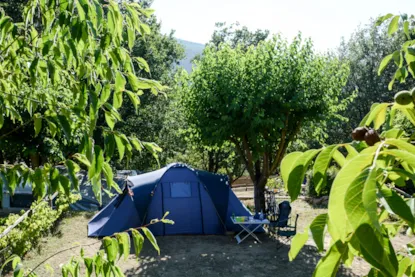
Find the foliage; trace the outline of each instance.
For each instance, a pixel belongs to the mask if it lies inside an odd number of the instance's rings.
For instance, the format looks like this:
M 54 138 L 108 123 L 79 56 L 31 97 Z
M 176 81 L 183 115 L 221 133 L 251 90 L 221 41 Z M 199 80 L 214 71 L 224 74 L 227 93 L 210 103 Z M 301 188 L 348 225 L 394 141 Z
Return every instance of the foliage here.
M 177 132 L 166 122 L 170 119 L 167 118 L 170 107 L 172 90 L 166 90 L 167 96 L 163 94 L 144 94 L 139 97 L 140 104 L 138 109 L 126 95 L 119 112 L 123 121 L 118 123 L 118 130 L 126 135 L 137 137 L 144 141 L 150 141 L 154 142 L 162 148 L 163 152 L 159 153 L 158 157 L 161 164 L 165 163 L 170 150 L 175 146 L 164 140 L 165 136 Z M 184 50 L 174 36 L 173 31 L 168 34 L 161 34 L 161 24 L 153 14 L 150 18 L 145 20 L 146 24 L 150 27 L 151 33 L 145 36 L 137 39 L 132 50 L 132 55 L 144 58 L 148 64 L 148 68 L 134 64 L 135 71 L 141 76 L 162 81 L 165 85 L 169 86 L 173 85 L 175 67 L 184 55 Z M 112 161 L 116 168 L 123 169 L 128 169 L 153 170 L 158 167 L 157 161 L 149 151 L 145 151 L 132 156 L 130 161 Z M 141 4 L 146 7 L 150 7 L 152 3 L 145 1 L 141 1 Z M 105 125 L 105 118 L 100 118 L 98 125 Z
M 269 34 L 269 30 L 261 30 L 259 29 L 254 32 L 249 30 L 246 26 L 240 27 L 239 22 L 228 25 L 224 22 L 217 22 L 215 25 L 216 29 L 212 35 L 211 39 L 209 44 L 218 47 L 223 43 L 229 44 L 232 48 L 241 47 L 246 49 L 250 46 L 255 46 L 259 44 L 259 42 L 264 41 L 268 38 Z
M 195 128 L 204 145 L 221 146 L 227 141 L 233 143 L 244 163 L 255 186 L 255 206 L 257 210 L 264 210 L 264 188 L 270 174 L 275 173 L 288 146 L 298 133 L 301 126 L 322 121 L 327 117 L 338 112 L 339 106 L 338 97 L 347 77 L 348 71 L 347 65 L 332 57 L 319 55 L 314 53 L 311 41 L 301 39 L 300 35 L 290 43 L 276 35 L 272 40 L 260 42 L 256 47 L 251 46 L 246 51 L 242 45 L 234 48 L 227 44 L 223 44 L 218 48 L 212 46 L 205 49 L 203 56 L 196 64 L 194 71 L 182 83 L 182 105 L 186 110 L 185 115 L 190 125 Z
M 380 135 L 381 140 L 370 147 L 363 142 L 331 145 L 318 150 L 309 150 L 305 152 L 292 152 L 284 158 L 281 169 L 283 177 L 292 200 L 297 199 L 301 179 L 314 158 L 313 175 L 317 190 L 323 190 L 326 184 L 326 170 L 333 160 L 341 168 L 332 185 L 329 198 L 328 213 L 317 217 L 304 233 L 300 233 L 294 237 L 289 259 L 293 260 L 304 244 L 310 231 L 319 250 L 323 250 L 323 242 L 326 228 L 331 238 L 331 245 L 315 269 L 314 276 L 335 276 L 341 262 L 350 266 L 355 256 L 361 257 L 372 266 L 369 276 L 412 276 L 414 272 L 412 244 L 396 250 L 390 241 L 402 226 L 414 230 L 415 224 L 414 199 L 409 195 L 409 200 L 402 197 L 397 187 L 414 176 L 415 160 L 415 147 L 411 136 L 406 134 L 401 127 L 393 124 L 395 115 L 402 114 L 412 125 L 412 131 L 415 125 L 414 98 L 408 90 L 404 94 L 412 96 L 412 101 L 403 105 L 397 103 L 402 101 L 395 95 L 395 103 L 373 104 L 370 111 L 360 122 L 360 126 L 372 126 L 377 131 L 382 131 Z M 414 54 L 411 49 L 415 44 L 414 35 L 414 17 L 405 15 L 395 16 L 389 14 L 379 19 L 380 24 L 389 19 L 388 32 L 391 36 L 401 27 L 408 40 L 402 44 L 402 48 L 380 63 L 379 75 L 384 69 L 391 58 L 398 68 L 389 87 L 397 80 L 402 81 L 409 77 L 408 71 L 414 78 L 413 63 Z M 368 134 L 377 137 L 377 132 L 365 132 L 365 141 Z M 394 215 L 398 221 L 388 221 L 390 215 Z M 344 149 L 345 156 L 338 149 Z
M 371 105 L 377 102 L 383 102 L 388 101 L 392 98 L 394 94 L 406 87 L 415 85 L 414 79 L 407 79 L 406 83 L 400 84 L 396 84 L 389 92 L 388 84 L 395 72 L 394 68 L 390 66 L 386 68 L 382 74 L 378 75 L 379 65 L 384 57 L 398 48 L 405 40 L 405 35 L 400 33 L 389 38 L 388 31 L 388 26 L 384 26 L 376 27 L 376 20 L 371 20 L 367 25 L 359 27 L 351 36 L 348 41 L 343 41 L 337 50 L 336 54 L 342 59 L 348 60 L 350 67 L 350 74 L 345 87 L 341 98 L 348 98 L 348 92 L 356 90 L 356 98 L 348 104 L 346 109 L 340 113 L 343 118 L 333 119 L 325 130 L 327 137 L 324 143 L 329 144 L 341 143 L 350 139 L 350 134 L 354 127 L 359 125 L 362 118 L 369 112 Z M 313 148 L 321 147 L 314 145 Z
M 313 178 L 313 171 L 311 170 L 307 171 L 306 175 L 308 180 L 307 187 L 307 195 L 311 197 L 321 196 L 325 196 L 330 194 L 331 187 L 336 176 L 337 176 L 339 169 L 336 165 L 332 165 L 327 169 L 326 174 L 326 179 L 324 187 L 319 186 L 319 183 L 316 183 L 316 178 Z M 317 186 L 318 189 L 316 189 L 316 184 Z
M 149 79 L 140 77 L 134 68 L 134 63 L 145 69 L 148 65 L 143 58 L 130 55 L 137 35 L 147 35 L 151 30 L 140 18 L 151 16 L 151 10 L 141 8 L 137 3 L 110 1 L 101 3 L 96 0 L 67 1 L 61 2 L 50 0 L 40 1 L 30 0 L 23 13 L 24 22 L 14 22 L 5 14 L 0 15 L 0 81 L 3 90 L 0 96 L 0 127 L 10 128 L 10 122 L 15 124 L 14 129 L 1 133 L 0 140 L 5 140 L 13 133 L 32 123 L 34 136 L 44 133 L 49 138 L 57 138 L 59 145 L 70 146 L 79 145 L 78 149 L 64 152 L 56 156 L 56 160 L 49 161 L 41 167 L 31 166 L 18 160 L 11 160 L 1 165 L 1 185 L 5 185 L 12 192 L 18 183 L 33 182 L 35 195 L 41 199 L 46 193 L 52 193 L 62 188 L 68 196 L 71 186 L 76 189 L 78 184 L 74 179 L 61 175 L 54 165 L 64 164 L 72 177 L 82 167 L 88 168 L 88 174 L 98 200 L 102 199 L 101 175 L 105 175 L 108 180 L 112 180 L 112 171 L 109 163 L 116 148 L 120 159 L 131 158 L 133 150 L 146 149 L 155 154 L 161 149 L 153 143 L 141 142 L 135 136 L 127 136 L 115 130 L 115 125 L 122 120 L 118 111 L 122 105 L 124 96 L 129 96 L 134 105 L 138 105 L 138 98 L 146 89 L 156 95 L 164 89 L 159 83 Z M 97 126 L 98 117 L 105 117 L 106 126 Z M 108 182 L 109 190 L 113 183 Z M 47 140 L 42 136 L 42 142 Z
M 0 263 L 5 261 L 10 256 L 14 254 L 19 256 L 23 256 L 27 252 L 35 247 L 39 241 L 39 239 L 53 227 L 58 219 L 60 218 L 64 212 L 68 210 L 70 204 L 75 202 L 80 199 L 78 195 L 73 194 L 68 197 L 64 195 L 59 196 L 55 203 L 57 208 L 55 210 L 48 202 L 43 200 L 35 202 L 31 205 L 32 214 L 26 218 L 9 232 L 6 236 L 0 239 L 0 250 Z M 0 234 L 11 225 L 22 215 L 24 211 L 20 214 L 11 214 L 1 222 L 0 227 Z
M 160 250 L 156 239 L 146 225 L 135 229 L 130 229 L 120 233 L 116 233 L 97 242 L 102 244 L 101 250 L 92 257 L 85 256 L 83 248 L 81 248 L 79 256 L 72 257 L 70 261 L 63 265 L 61 275 L 63 277 L 72 277 L 81 276 L 81 272 L 88 277 L 93 275 L 99 277 L 99 276 L 112 277 L 121 277 L 125 276 L 117 263 L 122 258 L 126 261 L 130 254 L 131 248 L 133 248 L 135 256 L 138 258 L 144 244 L 145 238 L 150 242 L 156 251 L 160 254 Z M 2 275 L 2 271 L 6 265 L 11 264 L 14 276 L 36 277 L 39 276 L 35 273 L 35 269 L 24 268 L 20 257 L 16 255 L 12 255 L 0 269 L 0 276 Z M 175 223 L 167 218 L 168 212 L 160 219 L 153 219 L 149 225 L 158 223 L 173 224 Z M 132 235 L 132 239 L 133 245 L 131 245 L 130 234 Z

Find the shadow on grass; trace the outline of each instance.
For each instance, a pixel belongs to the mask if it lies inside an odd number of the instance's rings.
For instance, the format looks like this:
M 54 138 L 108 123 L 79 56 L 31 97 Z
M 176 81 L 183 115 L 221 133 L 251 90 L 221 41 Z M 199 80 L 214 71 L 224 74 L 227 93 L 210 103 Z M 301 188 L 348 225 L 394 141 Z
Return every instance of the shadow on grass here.
M 162 237 L 157 238 L 162 252 L 160 256 L 147 244 L 140 256 L 139 264 L 125 271 L 125 276 L 168 276 L 172 277 L 187 276 L 228 276 L 232 277 L 253 276 L 311 276 L 321 256 L 318 253 L 315 247 L 305 246 L 293 262 L 289 262 L 288 257 L 289 245 L 281 244 L 265 235 L 259 236 L 263 243 L 259 244 L 249 239 L 238 246 L 231 237 L 221 236 L 184 236 Z M 349 269 L 341 268 L 337 276 L 356 276 Z

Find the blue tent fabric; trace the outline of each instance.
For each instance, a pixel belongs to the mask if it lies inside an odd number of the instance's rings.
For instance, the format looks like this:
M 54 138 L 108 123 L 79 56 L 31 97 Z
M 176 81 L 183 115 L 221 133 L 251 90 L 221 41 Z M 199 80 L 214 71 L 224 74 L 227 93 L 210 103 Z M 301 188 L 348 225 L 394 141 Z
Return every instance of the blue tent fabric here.
M 194 169 L 184 164 L 175 163 L 155 171 L 135 176 L 128 177 L 126 186 L 121 194 L 114 198 L 111 202 L 92 218 L 88 224 L 88 236 L 95 237 L 101 237 L 128 230 L 130 228 L 136 228 L 149 223 L 152 219 L 160 218 L 169 210 L 169 218 L 176 222 L 173 226 L 159 223 L 150 226 L 150 230 L 156 235 L 197 234 L 223 234 L 227 231 L 239 231 L 240 227 L 231 223 L 230 217 L 234 214 L 240 216 L 247 216 L 251 215 L 249 211 L 239 200 L 230 188 L 227 176 Z

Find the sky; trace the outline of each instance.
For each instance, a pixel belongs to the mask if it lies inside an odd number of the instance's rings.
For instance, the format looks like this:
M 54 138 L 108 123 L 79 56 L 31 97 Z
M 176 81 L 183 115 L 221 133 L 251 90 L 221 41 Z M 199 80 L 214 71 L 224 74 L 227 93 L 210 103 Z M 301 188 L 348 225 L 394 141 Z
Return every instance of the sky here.
M 162 32 L 169 33 L 171 29 L 176 31 L 176 37 L 182 39 L 203 44 L 209 41 L 214 29 L 215 22 L 239 23 L 251 29 L 268 29 L 272 33 L 281 33 L 285 38 L 292 39 L 300 30 L 304 37 L 311 37 L 317 50 L 324 51 L 337 47 L 343 37 L 347 39 L 360 24 L 367 24 L 371 18 L 390 13 L 398 14 L 403 13 L 415 13 L 415 0 L 288 0 L 203 0 L 154 0 L 152 8 L 156 10 L 156 15 L 162 23 Z

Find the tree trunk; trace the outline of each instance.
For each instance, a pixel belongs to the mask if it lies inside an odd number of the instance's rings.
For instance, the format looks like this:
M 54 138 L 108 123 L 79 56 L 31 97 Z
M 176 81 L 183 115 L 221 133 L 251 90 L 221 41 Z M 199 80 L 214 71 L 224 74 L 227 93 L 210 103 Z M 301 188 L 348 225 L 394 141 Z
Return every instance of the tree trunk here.
M 264 191 L 265 193 L 265 189 L 266 179 L 265 182 L 263 178 L 262 178 L 259 180 L 254 182 L 254 198 L 255 208 L 255 212 L 265 212 L 265 196 Z

